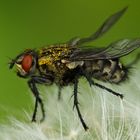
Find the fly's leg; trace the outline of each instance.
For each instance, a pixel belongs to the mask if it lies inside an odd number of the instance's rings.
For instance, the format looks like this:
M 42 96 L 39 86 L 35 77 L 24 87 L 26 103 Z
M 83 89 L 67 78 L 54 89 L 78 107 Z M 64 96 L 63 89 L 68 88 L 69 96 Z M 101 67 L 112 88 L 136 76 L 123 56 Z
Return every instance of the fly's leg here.
M 123 94 L 118 93 L 102 85 L 95 82 L 91 79 L 89 75 L 85 74 L 84 75 L 88 81 L 91 87 L 91 85 L 94 85 L 107 91 L 112 94 L 116 96 L 119 96 L 122 100 L 124 96 L 123 95 Z
M 38 105 L 38 101 L 39 103 L 41 108 L 42 114 L 42 119 L 39 121 L 43 121 L 45 118 L 45 114 L 44 105 L 41 98 L 39 97 L 39 93 L 37 88 L 36 85 L 37 84 L 48 84 L 48 85 L 52 84 L 53 80 L 52 77 L 48 76 L 43 77 L 45 76 L 32 76 L 30 80 L 29 79 L 28 84 L 36 99 L 35 104 L 34 113 L 33 111 L 32 121 L 36 121 L 36 116 Z
M 78 95 L 77 97 L 78 89 L 78 81 L 79 80 L 75 79 L 74 86 L 74 95 L 73 93 L 74 99 L 74 104 L 73 109 L 75 107 L 77 111 L 79 118 L 85 130 L 85 132 L 88 128 L 85 122 L 84 121 L 82 116 L 78 105 L 79 105 L 78 100 Z
M 44 105 L 41 98 L 39 97 L 39 93 L 36 86 L 35 82 L 32 80 L 31 79 L 28 83 L 28 84 L 36 99 L 35 104 L 34 111 L 32 116 L 32 120 L 33 122 L 36 121 L 36 116 L 38 105 L 38 101 L 41 107 L 42 115 L 42 119 L 41 120 L 42 122 L 45 118 L 45 114 Z
M 124 96 L 123 95 L 123 94 L 118 93 L 100 84 L 96 83 L 92 81 L 92 85 L 94 85 L 107 91 L 110 93 L 111 93 L 116 96 L 119 96 L 122 100 Z

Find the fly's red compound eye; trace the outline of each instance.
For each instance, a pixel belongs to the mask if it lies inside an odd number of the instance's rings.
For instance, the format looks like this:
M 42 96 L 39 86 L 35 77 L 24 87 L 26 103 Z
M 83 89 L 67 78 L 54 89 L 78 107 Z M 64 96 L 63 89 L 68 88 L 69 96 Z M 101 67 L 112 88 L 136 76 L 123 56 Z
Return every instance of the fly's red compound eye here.
M 32 65 L 33 60 L 32 55 L 28 54 L 23 57 L 21 65 L 23 69 L 25 72 L 29 72 Z

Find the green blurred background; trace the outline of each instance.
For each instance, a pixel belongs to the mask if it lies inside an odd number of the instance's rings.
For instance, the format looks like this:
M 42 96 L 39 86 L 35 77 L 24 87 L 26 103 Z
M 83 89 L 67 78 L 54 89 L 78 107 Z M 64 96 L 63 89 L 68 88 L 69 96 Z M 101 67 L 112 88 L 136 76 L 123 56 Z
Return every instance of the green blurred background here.
M 132 38 L 140 36 L 140 0 L 104 0 L 63 0 L 43 0 L 39 1 L 35 0 L 1 0 L 0 3 L 0 88 L 0 122 L 6 121 L 8 116 L 14 116 L 23 120 L 24 110 L 29 111 L 33 106 L 32 97 L 27 86 L 26 80 L 21 79 L 16 76 L 15 72 L 8 69 L 8 65 L 9 59 L 14 57 L 25 49 L 30 48 L 38 48 L 44 45 L 48 44 L 59 43 L 67 41 L 73 37 L 77 36 L 84 37 L 89 35 L 95 31 L 102 23 L 107 17 L 126 6 L 129 6 L 128 10 L 118 23 L 106 34 L 100 39 L 91 44 L 98 46 L 104 46 L 116 40 L 124 38 Z

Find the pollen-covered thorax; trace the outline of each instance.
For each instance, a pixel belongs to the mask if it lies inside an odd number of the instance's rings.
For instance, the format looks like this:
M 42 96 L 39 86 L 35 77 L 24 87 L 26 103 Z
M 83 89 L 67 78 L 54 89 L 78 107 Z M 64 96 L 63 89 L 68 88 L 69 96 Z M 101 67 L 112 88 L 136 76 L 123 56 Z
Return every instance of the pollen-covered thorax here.
M 51 45 L 47 47 L 43 48 L 38 51 L 39 56 L 38 57 L 38 64 L 41 68 L 41 66 L 45 66 L 46 65 L 48 69 L 54 71 L 59 71 L 57 70 L 63 68 L 64 65 L 61 60 L 63 60 L 63 59 L 68 57 L 71 52 L 71 50 L 68 46 L 67 44 L 59 44 L 61 45 L 57 44 L 59 45 Z

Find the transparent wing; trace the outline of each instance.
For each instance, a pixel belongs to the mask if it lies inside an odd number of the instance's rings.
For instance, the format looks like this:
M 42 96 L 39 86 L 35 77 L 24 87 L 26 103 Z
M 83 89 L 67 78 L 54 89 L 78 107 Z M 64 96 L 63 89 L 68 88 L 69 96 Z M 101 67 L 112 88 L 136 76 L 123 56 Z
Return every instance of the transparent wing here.
M 88 42 L 93 41 L 98 38 L 100 37 L 110 29 L 120 18 L 124 13 L 126 11 L 127 7 L 124 8 L 116 13 L 112 15 L 107 19 L 105 21 L 96 32 L 89 36 L 90 37 L 80 39 L 80 38 L 77 37 L 73 38 L 69 41 L 68 40 L 68 44 L 71 46 L 74 46 L 81 45 Z
M 74 52 L 73 53 L 70 57 L 71 62 L 73 60 L 87 60 L 104 59 L 113 59 L 121 57 L 126 55 L 130 53 L 136 49 L 140 47 L 140 39 L 122 39 L 124 40 L 120 40 L 115 42 L 111 44 L 107 47 L 102 49 L 99 49 L 99 51 L 95 51 L 95 49 L 91 49 L 85 50 L 80 49 Z

